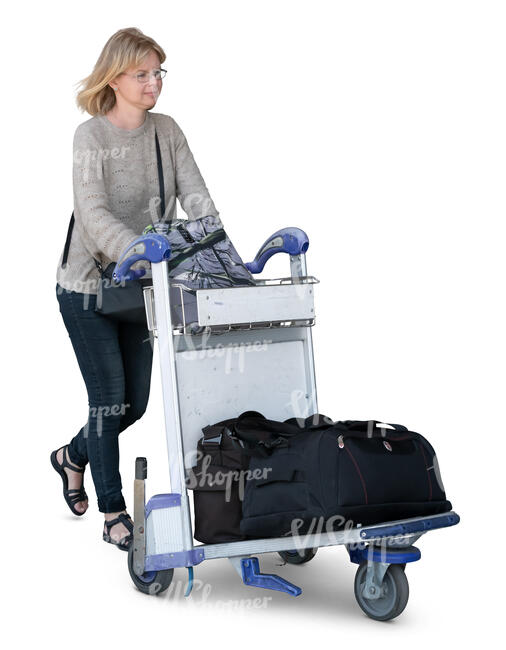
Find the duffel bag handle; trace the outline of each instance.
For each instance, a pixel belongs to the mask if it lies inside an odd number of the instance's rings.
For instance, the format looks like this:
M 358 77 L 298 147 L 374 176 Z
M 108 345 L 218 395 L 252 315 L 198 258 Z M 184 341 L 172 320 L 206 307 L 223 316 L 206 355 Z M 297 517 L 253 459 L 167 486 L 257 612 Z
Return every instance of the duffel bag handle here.
M 301 432 L 300 428 L 292 424 L 275 421 L 267 419 L 261 413 L 253 411 L 248 411 L 241 414 L 237 419 L 232 428 L 235 436 L 247 444 L 250 452 L 255 449 L 263 456 L 275 447 L 286 444 L 288 438 L 293 436 Z
M 296 435 L 302 432 L 301 428 L 294 424 L 266 419 L 260 412 L 250 411 L 240 414 L 234 425 L 234 429 L 238 436 L 253 441 L 265 441 L 274 440 L 281 436 L 283 437 Z
M 382 429 L 386 429 L 388 426 L 397 431 L 408 431 L 408 428 L 403 425 L 390 423 L 379 421 L 373 420 L 361 421 L 348 420 L 336 423 L 345 425 L 348 429 L 356 431 L 363 431 L 370 432 L 374 431 L 379 428 Z
M 386 423 L 378 421 L 370 420 L 368 421 L 341 421 L 336 423 L 334 428 L 342 433 L 346 437 L 369 438 L 378 438 L 395 440 L 406 439 L 417 439 L 419 434 L 409 431 L 406 427 L 402 425 Z M 392 427 L 390 430 L 387 426 Z
M 330 417 L 319 413 L 316 413 L 303 419 L 303 418 L 292 417 L 284 421 L 287 424 L 292 424 L 297 426 L 300 428 L 300 432 L 305 431 L 313 431 L 331 428 L 336 423 Z

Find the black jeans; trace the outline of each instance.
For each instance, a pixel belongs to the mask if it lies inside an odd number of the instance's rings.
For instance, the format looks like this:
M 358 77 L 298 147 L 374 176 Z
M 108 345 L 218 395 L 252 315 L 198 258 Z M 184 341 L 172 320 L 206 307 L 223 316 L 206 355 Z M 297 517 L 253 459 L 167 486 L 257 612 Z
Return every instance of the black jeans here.
M 89 414 L 87 423 L 69 443 L 68 454 L 71 462 L 84 467 L 89 461 L 100 513 L 117 512 L 125 509 L 119 465 L 118 435 L 142 416 L 146 409 L 149 397 L 153 351 L 153 339 L 145 325 L 116 322 L 95 312 L 96 295 L 65 290 L 57 283 L 56 290 L 60 311 L 73 346 L 88 393 Z

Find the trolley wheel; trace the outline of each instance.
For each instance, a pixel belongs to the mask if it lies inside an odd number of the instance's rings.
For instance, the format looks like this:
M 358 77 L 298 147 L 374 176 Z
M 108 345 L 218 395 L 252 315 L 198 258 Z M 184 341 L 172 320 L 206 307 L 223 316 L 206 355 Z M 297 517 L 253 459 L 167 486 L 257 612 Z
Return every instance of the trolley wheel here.
M 371 618 L 380 621 L 385 621 L 393 619 L 402 613 L 407 604 L 409 596 L 409 587 L 403 566 L 394 564 L 390 565 L 385 574 L 382 585 L 383 593 L 379 599 L 367 599 L 363 594 L 363 590 L 366 578 L 367 562 L 362 562 L 358 568 L 356 574 L 354 588 L 355 596 L 358 603 L 362 610 Z
M 133 542 L 130 546 L 128 553 L 128 567 L 131 578 L 137 588 L 145 594 L 154 595 L 161 593 L 167 589 L 171 583 L 173 578 L 173 568 L 169 569 L 157 571 L 148 571 L 138 577 L 133 570 Z
M 279 553 L 280 556 L 286 563 L 298 565 L 306 563 L 313 559 L 317 552 L 317 548 L 310 548 L 299 551 L 295 550 L 281 551 Z

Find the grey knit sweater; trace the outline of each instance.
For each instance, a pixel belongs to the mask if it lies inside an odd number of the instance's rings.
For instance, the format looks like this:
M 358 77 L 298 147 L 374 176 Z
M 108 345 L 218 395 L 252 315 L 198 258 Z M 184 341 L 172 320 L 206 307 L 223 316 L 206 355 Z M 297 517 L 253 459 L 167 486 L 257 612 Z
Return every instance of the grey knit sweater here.
M 210 215 L 219 216 L 181 129 L 172 117 L 158 113 L 147 112 L 145 121 L 139 128 L 128 130 L 114 126 L 105 115 L 97 115 L 80 124 L 75 131 L 73 147 L 74 226 L 66 267 L 61 266 L 63 250 L 58 263 L 57 282 L 61 287 L 81 293 L 96 294 L 100 275 L 92 257 L 100 261 L 104 268 L 112 261 L 117 261 L 122 251 L 140 234 L 145 227 L 161 218 L 155 139 L 155 126 L 160 145 L 164 177 L 166 212 L 165 219 L 176 217 L 176 196 L 189 219 Z

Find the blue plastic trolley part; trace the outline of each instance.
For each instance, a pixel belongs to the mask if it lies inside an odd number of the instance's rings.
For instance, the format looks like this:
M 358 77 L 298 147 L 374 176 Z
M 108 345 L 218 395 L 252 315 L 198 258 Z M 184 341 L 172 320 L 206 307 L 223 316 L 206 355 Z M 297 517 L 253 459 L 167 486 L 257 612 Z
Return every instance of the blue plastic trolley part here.
M 242 558 L 240 563 L 242 572 L 242 578 L 245 585 L 259 587 L 284 592 L 292 596 L 299 596 L 302 592 L 301 588 L 274 574 L 266 574 L 260 573 L 259 566 L 259 562 L 257 557 L 251 557 L 247 558 Z
M 403 564 L 416 561 L 421 558 L 421 552 L 416 546 L 410 546 L 402 548 L 384 548 L 361 543 L 357 545 L 345 545 L 349 554 L 351 563 L 360 564 L 365 561 L 370 561 L 379 563 L 394 564 Z
M 309 241 L 307 234 L 302 230 L 296 227 L 288 227 L 277 231 L 268 238 L 260 248 L 253 261 L 245 264 L 251 273 L 261 273 L 268 259 L 273 255 L 280 252 L 284 252 L 294 256 L 307 252 Z
M 430 530 L 452 526 L 459 523 L 460 519 L 458 514 L 453 512 L 446 515 L 441 515 L 425 519 L 415 520 L 411 522 L 407 522 L 395 524 L 370 527 L 365 528 L 359 533 L 362 540 L 367 540 L 386 537 L 392 537 L 409 534 L 424 533 Z
M 191 567 L 188 567 L 188 582 L 187 587 L 185 591 L 184 596 L 187 597 L 189 596 L 192 590 L 193 584 L 193 579 L 194 575 L 193 566 L 189 566 Z
M 129 270 L 135 262 L 142 260 L 157 263 L 170 258 L 171 250 L 170 242 L 166 236 L 156 233 L 149 233 L 139 237 L 126 249 L 122 253 L 115 267 L 113 274 L 114 281 L 119 282 L 126 280 L 131 280 L 141 278 L 145 273 L 144 269 Z
M 190 550 L 152 555 L 146 555 L 145 560 L 145 571 L 156 571 L 180 567 L 192 567 L 204 561 L 204 551 L 198 547 Z

